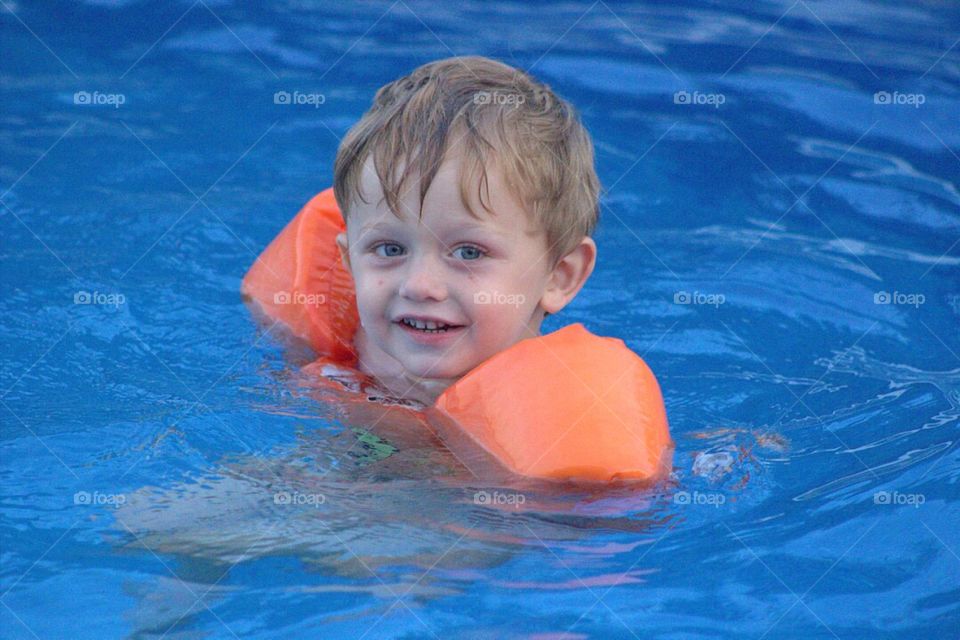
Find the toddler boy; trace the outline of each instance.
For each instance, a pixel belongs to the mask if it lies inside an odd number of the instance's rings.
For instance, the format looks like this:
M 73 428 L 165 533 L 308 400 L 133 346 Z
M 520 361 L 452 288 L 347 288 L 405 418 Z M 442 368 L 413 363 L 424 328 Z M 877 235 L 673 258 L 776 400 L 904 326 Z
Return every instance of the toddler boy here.
M 571 105 L 524 72 L 484 57 L 460 57 L 434 61 L 379 89 L 369 112 L 348 132 L 336 155 L 333 191 L 348 228 L 336 238 L 344 265 L 353 277 L 360 322 L 354 341 L 360 368 L 399 397 L 431 404 L 446 388 L 488 358 L 526 338 L 537 337 L 545 315 L 558 312 L 576 296 L 594 268 L 597 247 L 590 236 L 597 224 L 599 183 L 594 168 L 592 142 Z

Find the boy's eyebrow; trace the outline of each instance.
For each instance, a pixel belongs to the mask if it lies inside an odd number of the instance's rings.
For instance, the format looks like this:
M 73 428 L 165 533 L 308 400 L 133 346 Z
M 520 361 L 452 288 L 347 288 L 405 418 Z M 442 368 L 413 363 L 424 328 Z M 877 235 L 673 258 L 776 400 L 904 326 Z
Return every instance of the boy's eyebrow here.
M 451 226 L 451 229 L 455 231 L 471 231 L 475 230 L 480 231 L 484 231 L 493 235 L 502 237 L 506 234 L 479 223 L 465 223 Z M 379 229 L 389 229 L 399 224 L 399 221 L 381 221 L 374 223 L 369 223 L 361 226 L 360 231 L 363 232 Z
M 392 224 L 388 222 L 378 222 L 376 223 L 370 223 L 362 225 L 360 229 L 361 232 L 372 230 L 380 228 L 388 228 L 392 226 Z

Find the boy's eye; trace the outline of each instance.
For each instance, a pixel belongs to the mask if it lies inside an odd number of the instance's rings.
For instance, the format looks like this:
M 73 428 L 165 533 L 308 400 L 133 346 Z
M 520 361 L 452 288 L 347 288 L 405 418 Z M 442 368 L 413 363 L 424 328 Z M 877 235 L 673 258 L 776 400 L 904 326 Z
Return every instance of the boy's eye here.
M 381 257 L 397 257 L 403 253 L 403 249 L 400 245 L 393 243 L 381 243 L 374 248 L 377 255 Z
M 377 245 L 373 248 L 375 253 L 380 257 L 388 258 L 401 256 L 404 252 L 403 247 L 399 244 L 388 242 L 384 242 Z M 478 247 L 470 245 L 465 245 L 455 249 L 453 254 L 463 260 L 471 261 L 477 260 L 485 255 L 484 251 Z
M 454 250 L 454 255 L 459 251 L 463 252 L 460 257 L 465 260 L 469 260 L 470 261 L 475 260 L 483 256 L 484 254 L 483 250 L 477 247 L 469 245 L 464 245 Z

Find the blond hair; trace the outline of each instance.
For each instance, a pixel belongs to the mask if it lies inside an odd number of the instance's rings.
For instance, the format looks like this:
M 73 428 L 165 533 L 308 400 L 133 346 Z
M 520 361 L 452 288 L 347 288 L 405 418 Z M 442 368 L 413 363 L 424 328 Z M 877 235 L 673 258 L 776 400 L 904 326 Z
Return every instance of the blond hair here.
M 487 168 L 490 160 L 498 167 L 510 193 L 521 203 L 539 229 L 546 230 L 551 266 L 593 232 L 598 220 L 599 182 L 595 172 L 592 142 L 572 106 L 545 85 L 520 70 L 482 56 L 449 58 L 429 63 L 380 88 L 370 109 L 349 131 L 338 149 L 334 172 L 334 192 L 345 217 L 356 197 L 364 199 L 359 186 L 364 164 L 371 155 L 388 206 L 396 216 L 405 184 L 414 176 L 419 177 L 421 216 L 423 200 L 442 161 L 450 150 L 461 154 L 460 196 L 472 217 L 479 217 L 471 206 L 470 190 L 475 184 L 480 205 L 490 213 Z

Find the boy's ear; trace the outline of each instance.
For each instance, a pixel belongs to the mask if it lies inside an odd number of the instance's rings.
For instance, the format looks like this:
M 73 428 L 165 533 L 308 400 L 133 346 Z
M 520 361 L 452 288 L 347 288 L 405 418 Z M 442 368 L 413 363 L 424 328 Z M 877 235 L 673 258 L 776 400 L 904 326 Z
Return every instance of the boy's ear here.
M 597 252 L 596 243 L 588 236 L 584 236 L 580 243 L 557 263 L 549 277 L 546 289 L 541 299 L 541 306 L 547 313 L 554 314 L 558 312 L 570 302 L 578 293 L 594 269 Z
M 336 242 L 340 251 L 342 262 L 347 271 L 352 273 L 350 263 L 349 250 L 346 232 L 341 232 L 336 237 Z

